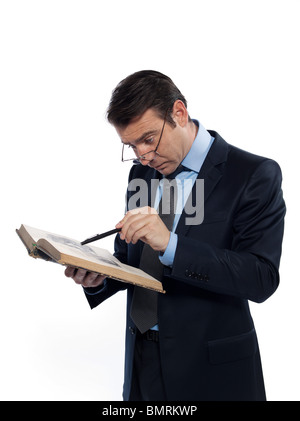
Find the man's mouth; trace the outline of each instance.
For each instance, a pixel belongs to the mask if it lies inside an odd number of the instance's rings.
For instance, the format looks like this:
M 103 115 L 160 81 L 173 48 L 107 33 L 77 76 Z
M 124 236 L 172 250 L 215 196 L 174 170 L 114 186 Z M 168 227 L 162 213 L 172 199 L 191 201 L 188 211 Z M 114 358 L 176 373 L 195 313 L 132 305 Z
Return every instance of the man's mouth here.
M 152 168 L 156 169 L 155 170 L 159 171 L 164 167 L 166 163 L 163 163 L 158 165 Z

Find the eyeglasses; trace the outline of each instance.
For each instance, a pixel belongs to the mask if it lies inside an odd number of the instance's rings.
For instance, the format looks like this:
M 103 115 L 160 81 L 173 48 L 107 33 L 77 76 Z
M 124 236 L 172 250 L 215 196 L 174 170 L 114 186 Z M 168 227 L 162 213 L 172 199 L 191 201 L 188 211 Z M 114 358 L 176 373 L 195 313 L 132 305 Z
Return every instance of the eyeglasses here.
M 150 159 L 145 156 L 151 156 L 148 154 L 160 155 L 157 151 L 160 144 L 160 143 L 163 133 L 166 121 L 167 114 L 168 110 L 167 109 L 166 115 L 165 115 L 163 124 L 159 139 L 157 145 L 155 149 L 145 153 L 145 154 L 138 156 L 137 156 L 134 158 L 124 158 L 124 150 L 125 144 L 123 144 L 122 151 L 122 162 L 131 161 L 135 161 L 135 160 L 139 161 L 143 161 L 146 160 L 150 161 L 154 158 Z

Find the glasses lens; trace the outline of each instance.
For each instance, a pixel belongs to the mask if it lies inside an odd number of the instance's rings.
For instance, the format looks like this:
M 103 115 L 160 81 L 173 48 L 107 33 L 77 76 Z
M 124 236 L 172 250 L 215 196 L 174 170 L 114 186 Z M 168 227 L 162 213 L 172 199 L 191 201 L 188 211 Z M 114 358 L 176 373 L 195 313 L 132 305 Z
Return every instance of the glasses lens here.
M 145 160 L 149 161 L 153 159 L 153 154 L 158 153 L 154 150 L 152 150 L 139 157 L 137 156 L 132 148 L 128 146 L 124 145 L 123 148 L 123 161 L 133 160 L 137 160 L 141 161 Z
M 123 160 L 125 161 L 129 160 L 133 160 L 137 159 L 137 157 L 133 150 L 130 146 L 123 145 Z

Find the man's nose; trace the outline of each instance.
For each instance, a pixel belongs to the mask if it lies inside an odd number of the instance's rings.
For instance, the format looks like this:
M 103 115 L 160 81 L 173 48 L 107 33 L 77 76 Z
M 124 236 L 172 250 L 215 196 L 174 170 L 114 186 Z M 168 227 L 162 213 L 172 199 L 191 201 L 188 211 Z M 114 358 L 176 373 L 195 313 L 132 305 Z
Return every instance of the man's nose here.
M 139 160 L 141 164 L 145 166 L 149 164 L 149 161 L 150 163 L 153 159 L 152 157 L 151 160 L 149 155 L 151 154 L 147 155 L 145 156 L 147 157 L 141 156 L 140 156 Z
M 148 165 L 149 161 L 148 160 L 143 158 L 143 157 L 142 155 L 139 159 L 139 161 L 141 164 L 145 166 Z
M 142 149 L 143 150 L 139 151 L 138 158 L 142 165 L 146 165 L 155 158 L 156 154 L 153 150 L 150 150 L 146 148 L 142 148 Z

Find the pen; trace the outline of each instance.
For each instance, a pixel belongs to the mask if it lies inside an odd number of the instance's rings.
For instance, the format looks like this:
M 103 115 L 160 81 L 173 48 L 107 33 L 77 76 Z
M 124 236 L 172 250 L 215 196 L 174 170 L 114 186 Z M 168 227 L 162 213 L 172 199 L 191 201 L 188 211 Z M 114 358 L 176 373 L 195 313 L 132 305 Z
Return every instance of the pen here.
M 84 245 L 98 240 L 114 234 L 121 231 L 121 228 L 117 228 L 112 230 L 111 230 L 101 234 L 98 234 L 81 242 L 81 245 Z

